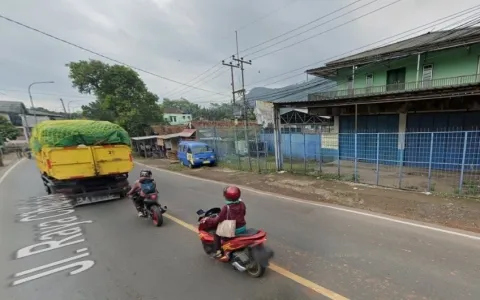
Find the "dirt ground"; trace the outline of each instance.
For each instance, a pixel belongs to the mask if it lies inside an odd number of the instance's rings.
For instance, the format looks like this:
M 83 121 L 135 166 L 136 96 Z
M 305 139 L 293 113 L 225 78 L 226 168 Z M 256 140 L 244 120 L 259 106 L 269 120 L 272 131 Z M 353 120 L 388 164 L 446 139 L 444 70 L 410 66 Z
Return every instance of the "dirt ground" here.
M 172 161 L 155 159 L 137 159 L 137 161 L 153 166 L 204 178 L 229 183 L 235 183 L 239 185 L 249 186 L 256 189 L 308 200 L 336 204 L 394 216 L 456 228 L 480 233 L 480 201 L 472 199 L 453 196 L 443 197 L 408 191 L 391 189 L 331 180 L 324 180 L 319 178 L 283 173 L 260 174 L 234 170 L 220 167 L 206 167 L 195 169 L 190 169 Z

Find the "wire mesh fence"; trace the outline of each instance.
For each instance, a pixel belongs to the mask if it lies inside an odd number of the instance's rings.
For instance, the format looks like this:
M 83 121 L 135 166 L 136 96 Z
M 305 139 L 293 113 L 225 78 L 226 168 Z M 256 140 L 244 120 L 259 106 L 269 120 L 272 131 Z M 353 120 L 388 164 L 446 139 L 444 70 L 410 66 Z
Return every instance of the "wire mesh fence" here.
M 480 131 L 411 132 L 399 133 L 346 133 L 312 132 L 303 128 L 284 127 L 281 134 L 281 152 L 283 159 L 283 169 L 292 173 L 305 174 L 327 179 L 338 179 L 395 188 L 421 191 L 475 195 L 480 195 Z M 229 168 L 264 173 L 276 171 L 274 135 L 272 130 L 255 127 L 244 128 L 239 126 L 230 128 L 212 128 L 212 137 L 199 139 L 208 143 L 216 150 L 220 164 Z
M 220 165 L 225 167 L 247 171 L 254 171 L 262 173 L 275 171 L 274 145 L 273 140 L 270 142 L 264 139 L 264 130 L 256 126 L 251 126 L 246 129 L 242 126 L 237 127 L 207 128 L 199 132 L 210 132 L 212 136 L 199 136 L 199 140 L 205 142 L 215 149 Z

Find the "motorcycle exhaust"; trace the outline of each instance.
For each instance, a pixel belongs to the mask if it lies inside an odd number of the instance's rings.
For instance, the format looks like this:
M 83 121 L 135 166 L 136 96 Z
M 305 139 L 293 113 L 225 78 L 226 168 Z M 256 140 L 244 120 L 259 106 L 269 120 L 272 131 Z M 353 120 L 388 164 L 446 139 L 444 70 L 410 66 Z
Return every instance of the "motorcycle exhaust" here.
M 239 271 L 242 272 L 246 271 L 246 268 L 241 265 L 237 262 L 233 262 L 232 265 L 233 266 Z

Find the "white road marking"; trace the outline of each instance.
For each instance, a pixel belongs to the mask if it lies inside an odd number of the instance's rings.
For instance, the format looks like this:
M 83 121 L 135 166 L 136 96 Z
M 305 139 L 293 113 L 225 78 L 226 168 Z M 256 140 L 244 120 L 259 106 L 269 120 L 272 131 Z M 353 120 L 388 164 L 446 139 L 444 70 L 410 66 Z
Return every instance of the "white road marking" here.
M 404 220 L 394 218 L 383 215 L 369 213 L 332 205 L 314 202 L 302 199 L 262 191 L 245 186 L 238 186 L 242 189 L 260 195 L 274 197 L 268 199 L 281 199 L 314 206 L 326 208 L 349 213 L 377 219 L 385 221 L 432 231 L 464 238 L 480 241 L 480 235 L 476 235 L 442 228 Z M 147 165 L 139 162 L 135 162 L 136 164 L 150 168 L 159 171 L 201 181 L 222 185 L 229 184 L 229 183 L 217 181 L 171 171 Z
M 5 171 L 3 175 L 0 178 L 0 186 L 6 178 L 13 170 L 16 167 L 22 162 L 26 159 L 24 158 L 23 158 L 19 160 Z
M 28 222 L 49 219 L 49 220 L 38 225 L 38 229 L 40 230 L 38 240 L 45 241 L 36 244 L 27 246 L 16 251 L 16 259 L 17 259 L 79 243 L 86 240 L 81 238 L 83 233 L 78 225 L 92 223 L 91 220 L 76 222 L 78 219 L 77 215 L 54 220 L 50 219 L 70 214 L 75 212 L 71 204 L 61 195 L 49 195 L 47 196 L 32 197 L 27 201 L 23 201 L 25 206 L 17 208 L 21 211 L 30 210 L 19 214 L 20 222 Z M 71 269 L 68 275 L 76 275 L 89 269 L 96 264 L 93 260 L 74 261 L 90 255 L 89 249 L 85 247 L 74 251 L 79 255 L 57 261 L 14 274 L 14 278 L 34 273 L 57 266 L 58 267 L 13 281 L 10 286 L 15 286 L 57 273 Z M 21 159 L 9 168 L 0 179 L 1 185 L 7 177 L 25 159 Z M 59 236 L 64 239 L 58 241 L 52 240 L 54 236 Z M 72 241 L 69 240 L 80 238 L 80 239 Z
M 81 238 L 83 234 L 82 229 L 77 225 L 93 223 L 89 220 L 85 221 L 78 221 L 78 216 L 71 216 L 58 219 L 46 221 L 37 225 L 39 238 L 36 238 L 42 242 L 24 247 L 16 252 L 16 259 L 18 259 L 75 244 L 84 242 L 86 238 Z M 74 269 L 67 274 L 74 275 L 86 271 L 95 265 L 94 260 L 87 260 L 79 261 L 77 260 L 90 255 L 88 248 L 84 247 L 75 251 L 78 255 L 57 261 L 14 274 L 14 278 L 37 272 L 57 266 L 58 267 L 20 279 L 13 281 L 10 285 L 15 286 L 70 269 Z M 20 214 L 25 222 L 37 220 L 48 219 L 62 215 L 57 213 L 61 211 L 72 213 L 75 211 L 72 206 L 62 202 L 57 202 L 64 197 L 58 194 L 55 202 L 55 196 L 34 198 L 27 204 L 31 211 Z M 31 218 L 43 214 L 49 213 L 54 213 L 54 215 L 40 218 Z M 64 238 L 61 240 L 52 240 L 57 236 Z
M 15 274 L 14 277 L 18 277 L 45 269 L 62 264 L 63 263 L 72 261 L 76 259 L 85 257 L 89 255 L 91 253 L 86 253 L 71 257 L 61 260 L 51 263 L 47 264 L 37 267 L 24 271 L 20 272 Z
M 82 272 L 91 268 L 95 263 L 94 261 L 90 260 L 84 260 L 86 261 L 81 261 L 72 263 L 68 265 L 63 266 L 53 269 L 49 270 L 45 272 L 41 273 L 12 282 L 12 286 L 14 286 L 50 275 L 54 274 L 55 273 L 63 271 L 71 268 L 78 267 L 80 267 L 70 272 L 69 271 L 69 275 L 74 275 Z M 87 255 L 89 254 L 88 252 Z

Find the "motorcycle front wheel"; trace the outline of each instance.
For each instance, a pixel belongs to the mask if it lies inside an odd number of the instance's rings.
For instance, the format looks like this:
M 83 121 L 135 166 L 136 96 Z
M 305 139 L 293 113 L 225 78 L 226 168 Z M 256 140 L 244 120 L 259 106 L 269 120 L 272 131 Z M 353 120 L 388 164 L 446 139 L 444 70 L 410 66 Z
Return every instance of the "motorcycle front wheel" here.
M 152 221 L 155 226 L 158 227 L 162 226 L 163 222 L 163 216 L 160 207 L 156 206 L 152 206 L 151 209 L 152 217 Z

